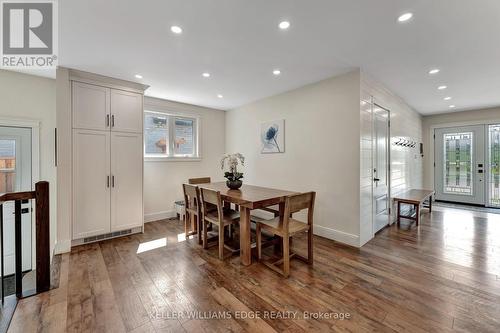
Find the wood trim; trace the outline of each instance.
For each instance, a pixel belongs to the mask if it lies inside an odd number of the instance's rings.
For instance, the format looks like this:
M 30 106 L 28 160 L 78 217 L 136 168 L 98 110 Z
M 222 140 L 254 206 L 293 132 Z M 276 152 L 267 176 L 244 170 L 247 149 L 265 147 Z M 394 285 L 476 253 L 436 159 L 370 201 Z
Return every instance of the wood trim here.
M 36 195 L 35 199 L 36 209 L 36 290 L 38 293 L 50 290 L 50 274 L 51 276 L 50 267 L 50 208 L 49 187 L 49 183 L 45 181 L 41 181 L 36 184 Z
M 0 202 L 12 201 L 21 200 L 26 200 L 35 199 L 35 191 L 27 191 L 23 192 L 17 192 L 7 193 L 0 195 Z

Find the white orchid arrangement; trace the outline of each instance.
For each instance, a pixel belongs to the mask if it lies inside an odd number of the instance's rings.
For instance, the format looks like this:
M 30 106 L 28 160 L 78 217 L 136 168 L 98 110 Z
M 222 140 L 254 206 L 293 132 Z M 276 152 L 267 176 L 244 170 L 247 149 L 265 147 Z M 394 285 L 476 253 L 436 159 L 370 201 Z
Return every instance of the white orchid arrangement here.
M 227 160 L 227 164 L 229 168 L 229 171 L 224 173 L 224 177 L 231 181 L 239 180 L 243 177 L 243 173 L 237 172 L 237 168 L 240 163 L 243 167 L 245 159 L 243 155 L 239 153 L 234 153 L 236 154 L 226 154 L 221 160 L 221 168 L 223 171 Z

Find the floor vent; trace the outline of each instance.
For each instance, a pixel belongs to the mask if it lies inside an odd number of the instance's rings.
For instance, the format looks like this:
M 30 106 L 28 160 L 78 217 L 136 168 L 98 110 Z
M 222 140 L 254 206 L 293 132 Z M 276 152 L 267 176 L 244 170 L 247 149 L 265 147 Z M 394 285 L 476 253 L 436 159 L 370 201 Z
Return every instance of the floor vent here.
M 83 243 L 87 243 L 92 242 L 103 240 L 116 237 L 119 236 L 130 234 L 132 233 L 132 229 L 128 229 L 128 230 L 119 231 L 105 234 L 89 237 L 83 239 Z

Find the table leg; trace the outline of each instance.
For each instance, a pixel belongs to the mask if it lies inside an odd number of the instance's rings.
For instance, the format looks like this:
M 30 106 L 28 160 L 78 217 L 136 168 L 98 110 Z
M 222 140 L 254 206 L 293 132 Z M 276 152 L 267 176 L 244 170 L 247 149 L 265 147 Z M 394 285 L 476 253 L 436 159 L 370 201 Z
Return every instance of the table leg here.
M 246 207 L 240 206 L 240 256 L 241 264 L 247 266 L 251 264 L 251 244 L 250 213 L 250 209 Z
M 277 240 L 274 246 L 274 253 L 277 254 L 281 254 L 283 250 L 283 240 L 281 236 L 275 235 L 275 237 Z M 283 218 L 285 205 L 284 203 L 280 203 L 279 206 L 279 217 L 280 219 Z
M 430 196 L 429 199 L 429 212 L 432 212 L 432 196 Z
M 419 226 L 420 214 L 420 204 L 416 204 L 416 225 Z
M 399 227 L 400 223 L 400 201 L 397 201 L 397 224 Z

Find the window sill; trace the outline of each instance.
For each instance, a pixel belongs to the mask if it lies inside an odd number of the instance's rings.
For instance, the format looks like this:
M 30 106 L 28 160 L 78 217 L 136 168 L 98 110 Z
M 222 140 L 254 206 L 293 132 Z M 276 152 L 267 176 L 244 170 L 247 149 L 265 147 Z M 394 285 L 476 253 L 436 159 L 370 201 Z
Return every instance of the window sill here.
M 202 160 L 201 157 L 144 157 L 144 162 L 197 162 Z

